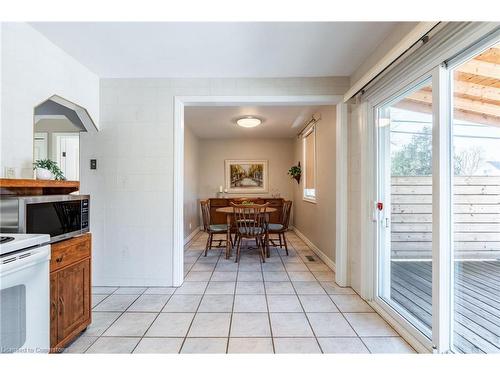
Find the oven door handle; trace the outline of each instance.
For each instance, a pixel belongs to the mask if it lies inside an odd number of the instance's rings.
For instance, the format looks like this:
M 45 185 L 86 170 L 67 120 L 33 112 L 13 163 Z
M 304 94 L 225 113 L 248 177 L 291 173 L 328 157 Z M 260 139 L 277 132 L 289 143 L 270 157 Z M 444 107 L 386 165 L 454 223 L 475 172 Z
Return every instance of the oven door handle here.
M 9 274 L 26 268 L 31 267 L 39 263 L 44 260 L 50 260 L 50 247 L 46 247 L 44 246 L 39 250 L 35 253 L 25 258 L 17 259 L 8 263 L 4 264 L 0 264 L 0 275 L 5 276 Z M 49 249 L 49 257 L 47 257 L 47 248 Z

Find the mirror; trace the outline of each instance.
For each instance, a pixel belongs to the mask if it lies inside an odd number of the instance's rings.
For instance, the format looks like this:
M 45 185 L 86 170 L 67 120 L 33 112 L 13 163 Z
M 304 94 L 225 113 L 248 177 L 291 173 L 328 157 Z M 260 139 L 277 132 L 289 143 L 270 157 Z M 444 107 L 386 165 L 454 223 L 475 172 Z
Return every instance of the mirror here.
M 35 172 L 36 178 L 41 179 L 62 179 L 75 181 L 79 181 L 80 157 L 80 133 L 88 131 L 87 126 L 90 124 L 96 127 L 85 109 L 60 97 L 53 96 L 36 107 L 34 111 L 33 154 L 33 163 L 39 162 L 44 167 L 51 164 L 50 161 L 54 162 L 60 170 L 61 174 L 53 171 L 49 173 L 44 170 Z

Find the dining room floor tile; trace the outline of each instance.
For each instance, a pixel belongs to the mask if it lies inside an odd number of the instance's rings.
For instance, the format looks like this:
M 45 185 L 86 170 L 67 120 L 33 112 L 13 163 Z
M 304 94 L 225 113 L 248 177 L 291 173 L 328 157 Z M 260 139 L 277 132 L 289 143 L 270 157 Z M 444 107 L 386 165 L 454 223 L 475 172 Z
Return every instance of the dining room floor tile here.
M 202 232 L 186 246 L 185 281 L 180 287 L 151 286 L 147 287 L 120 287 L 96 286 L 92 287 L 93 301 L 92 324 L 68 346 L 64 353 L 306 353 L 407 353 L 415 351 L 351 288 L 338 286 L 334 281 L 335 275 L 299 237 L 292 232 L 287 235 L 290 256 L 286 256 L 284 249 L 271 248 L 271 257 L 263 264 L 256 249 L 243 248 L 240 263 L 234 263 L 234 251 L 231 259 L 225 259 L 223 249 L 210 249 L 207 258 L 203 256 L 207 236 Z M 245 246 L 254 246 L 254 242 L 245 242 Z M 309 262 L 306 256 L 313 257 L 314 262 Z
M 210 281 L 206 290 L 205 294 L 228 294 L 232 295 L 235 293 L 235 289 L 236 283 L 235 281 Z
M 174 354 L 179 353 L 182 344 L 184 340 L 183 338 L 153 338 L 143 337 L 137 346 L 132 353 L 145 354 Z
M 367 336 L 398 336 L 397 334 L 386 321 L 385 321 L 376 313 L 346 313 L 344 315 L 356 332 L 360 337 Z
M 320 348 L 315 338 L 284 338 L 280 337 L 274 339 L 275 349 L 277 354 L 294 353 L 321 353 Z
M 146 333 L 145 336 L 150 337 L 184 337 L 186 336 L 194 316 L 194 313 L 160 313 Z
M 100 303 L 95 306 L 93 310 L 96 311 L 116 311 L 114 312 L 125 311 L 140 295 L 116 295 L 114 294 L 109 296 Z
M 97 337 L 101 336 L 104 332 L 121 314 L 120 312 L 102 312 L 94 311 L 92 314 L 92 322 L 82 334 L 82 336 L 93 336 Z
M 132 312 L 160 312 L 167 302 L 172 295 L 163 295 L 143 294 L 129 307 L 127 311 Z
M 68 354 L 78 354 L 85 353 L 85 352 L 98 338 L 99 337 L 87 336 L 82 335 L 72 342 L 70 346 L 65 349 L 64 349 L 63 353 Z
M 272 330 L 274 337 L 310 337 L 314 336 L 306 316 L 304 313 L 270 313 L 270 317 Z
M 99 337 L 86 351 L 86 353 L 112 354 L 115 353 L 131 353 L 139 342 L 140 338 L 122 337 Z
M 215 295 L 204 295 L 200 305 L 199 304 L 198 312 L 231 312 L 233 307 L 234 295 L 213 294 Z
M 332 295 L 330 296 L 333 301 L 341 312 L 373 312 L 373 310 L 367 302 L 366 302 L 357 295 L 343 295 L 339 294 L 337 295 Z
M 130 313 L 126 312 L 119 317 L 103 334 L 103 336 L 115 336 L 138 337 L 142 337 L 156 317 L 157 314 L 153 313 Z
M 347 320 L 343 317 L 341 313 L 307 313 L 307 316 L 310 323 L 316 336 L 319 337 L 333 337 L 340 336 L 338 337 L 356 336 L 356 332 L 352 329 Z
M 340 337 L 319 337 L 318 341 L 322 349 L 323 353 L 349 354 L 362 353 L 369 353 L 368 349 L 360 338 Z
M 282 281 L 284 282 L 265 282 L 265 288 L 266 292 L 268 295 L 275 294 L 295 294 L 295 292 L 291 282 L 287 281 Z
M 183 295 L 173 295 L 168 301 L 161 312 L 196 312 L 201 301 L 202 295 Z
M 202 338 L 187 338 L 182 346 L 181 353 L 186 354 L 197 354 L 201 353 L 210 354 L 215 354 L 226 353 L 227 344 L 228 338 L 208 338 L 204 337 Z
M 361 339 L 367 346 L 371 353 L 380 353 L 407 354 L 412 354 L 416 351 L 404 340 L 400 337 L 367 337 Z
M 329 296 L 325 295 L 299 295 L 298 296 L 301 302 L 305 312 L 339 312 L 338 308 L 335 305 L 332 301 Z
M 234 302 L 234 306 L 233 311 L 236 312 L 266 312 L 268 311 L 266 299 L 266 296 L 261 294 L 253 295 L 245 295 L 241 294 L 235 296 Z
M 287 273 L 283 271 L 265 271 L 267 272 L 263 272 L 263 277 L 264 281 L 269 282 L 289 281 L 289 277 Z
M 256 271 L 239 271 L 238 274 L 237 278 L 238 282 L 263 281 L 263 276 L 262 272 Z
M 299 300 L 296 295 L 268 295 L 267 298 L 268 303 L 270 312 L 303 312 L 303 310 Z
M 228 337 L 231 318 L 231 313 L 197 313 L 195 316 L 188 333 L 188 337 Z
M 236 285 L 236 294 L 265 294 L 264 283 L 262 282 L 248 282 L 238 281 Z
M 228 353 L 240 354 L 242 353 L 263 354 L 274 353 L 273 342 L 271 338 L 255 338 L 249 337 L 245 338 L 229 337 Z
M 230 336 L 233 337 L 271 337 L 271 332 L 269 324 L 269 317 L 267 313 L 233 313 Z

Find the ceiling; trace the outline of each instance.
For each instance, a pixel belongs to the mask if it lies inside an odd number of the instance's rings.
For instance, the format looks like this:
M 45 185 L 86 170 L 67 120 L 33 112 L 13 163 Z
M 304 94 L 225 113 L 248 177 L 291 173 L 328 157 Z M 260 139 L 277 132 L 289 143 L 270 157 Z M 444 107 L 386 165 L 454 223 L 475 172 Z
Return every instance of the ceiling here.
M 99 76 L 105 78 L 144 77 L 294 77 L 319 76 L 350 76 L 389 33 L 396 24 L 395 22 L 240 22 L 158 23 L 130 22 L 38 22 L 30 24 L 54 43 Z
M 189 127 L 197 137 L 206 139 L 211 138 L 294 138 L 306 123 L 310 120 L 313 114 L 319 112 L 322 106 L 241 106 L 209 107 L 205 106 L 195 107 L 194 106 L 185 108 L 185 126 Z M 235 120 L 247 116 L 251 116 L 256 117 L 262 120 L 262 124 L 254 128 L 244 128 L 237 125 Z

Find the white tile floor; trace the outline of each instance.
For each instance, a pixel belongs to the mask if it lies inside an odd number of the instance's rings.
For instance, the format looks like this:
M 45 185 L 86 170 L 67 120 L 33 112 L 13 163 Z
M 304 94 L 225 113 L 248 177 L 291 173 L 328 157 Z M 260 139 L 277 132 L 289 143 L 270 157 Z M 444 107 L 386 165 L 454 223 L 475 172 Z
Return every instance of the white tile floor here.
M 333 272 L 293 233 L 288 233 L 289 257 L 281 250 L 273 248 L 270 256 L 263 265 L 256 250 L 243 249 L 240 264 L 234 263 L 234 259 L 226 260 L 221 249 L 210 250 L 207 257 L 202 256 L 207 235 L 201 234 L 188 244 L 185 254 L 185 283 L 178 288 L 93 287 L 93 321 L 86 331 L 67 348 L 65 353 L 409 353 L 414 351 L 401 337 L 350 288 L 342 288 L 335 284 Z M 313 262 L 305 256 L 312 256 Z

